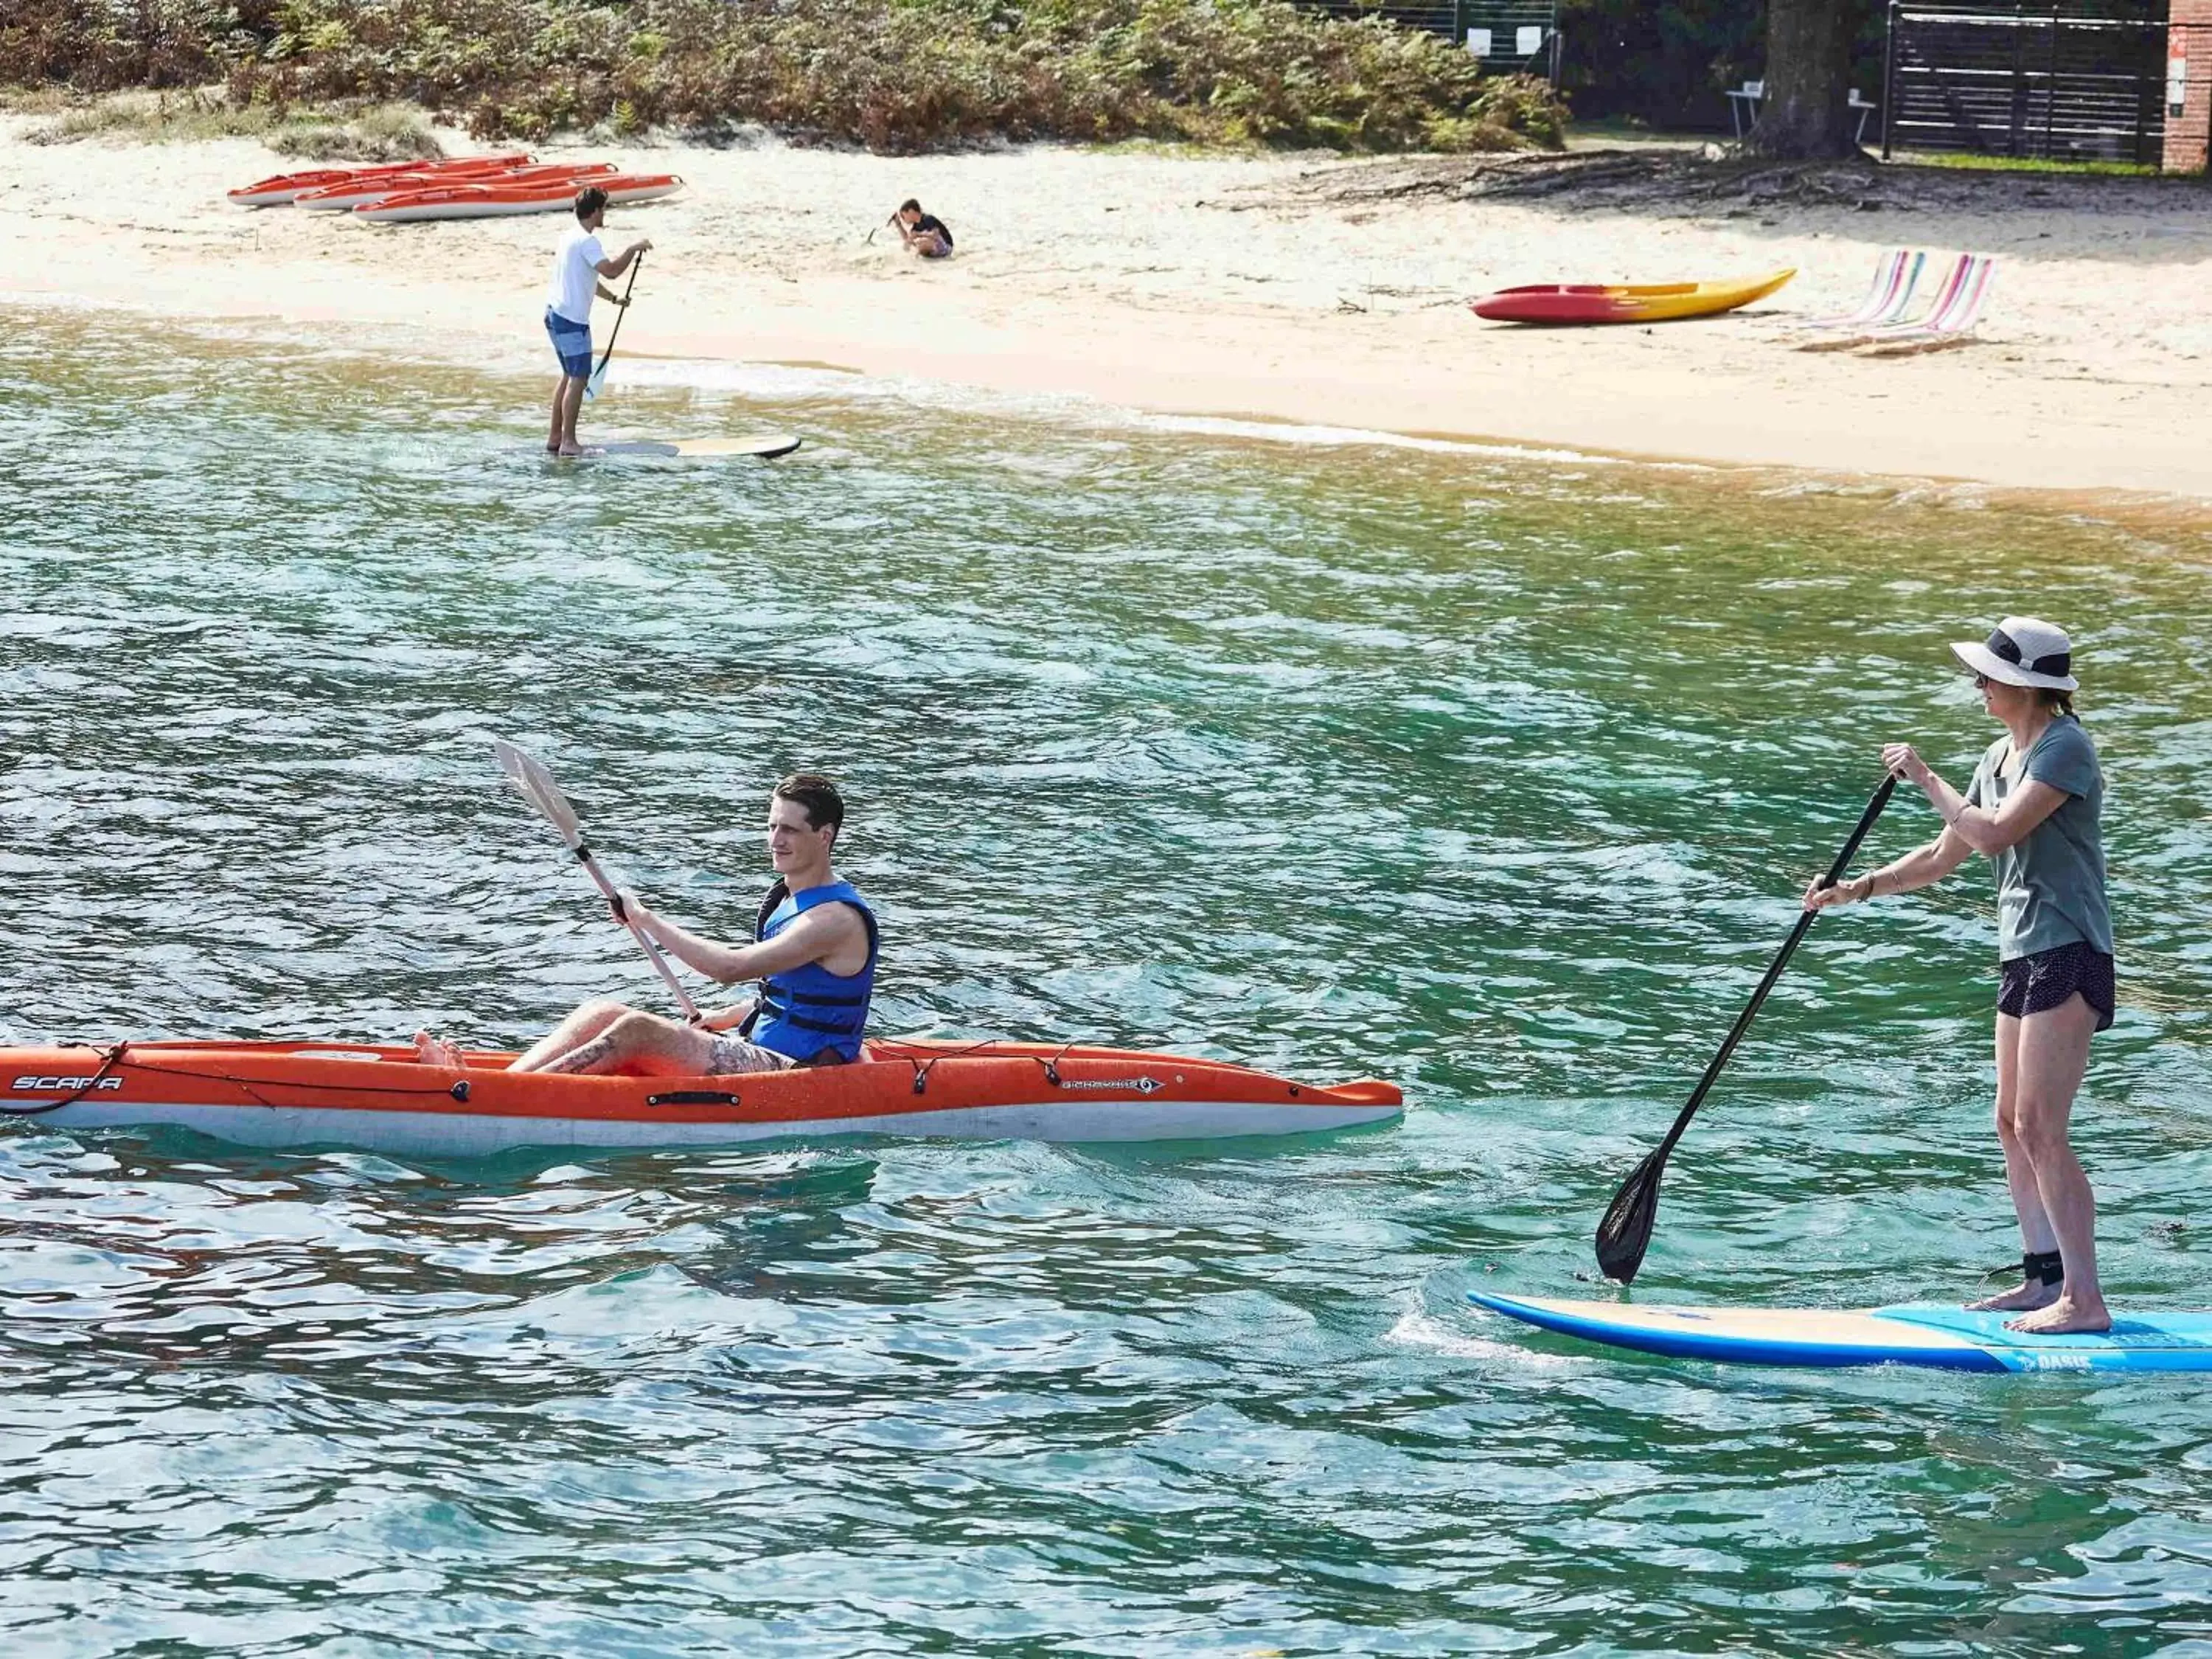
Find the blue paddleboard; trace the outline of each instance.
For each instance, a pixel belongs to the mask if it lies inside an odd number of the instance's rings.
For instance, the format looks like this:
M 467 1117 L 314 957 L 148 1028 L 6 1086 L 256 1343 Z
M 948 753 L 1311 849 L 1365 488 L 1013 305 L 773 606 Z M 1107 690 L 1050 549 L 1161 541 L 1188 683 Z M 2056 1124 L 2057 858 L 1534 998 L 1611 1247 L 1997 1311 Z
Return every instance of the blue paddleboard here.
M 1473 1291 L 1468 1298 L 1479 1306 L 1540 1328 L 1605 1345 L 1678 1358 L 1766 1365 L 1832 1367 L 1894 1364 L 1993 1372 L 2055 1370 L 2150 1371 L 2212 1370 L 2212 1313 L 2186 1312 L 2116 1316 L 2112 1330 L 2106 1334 L 2038 1336 L 2006 1330 L 2004 1312 L 1974 1312 L 1941 1304 L 1901 1304 L 1861 1311 L 1633 1305 L 1622 1303 L 1516 1297 Z

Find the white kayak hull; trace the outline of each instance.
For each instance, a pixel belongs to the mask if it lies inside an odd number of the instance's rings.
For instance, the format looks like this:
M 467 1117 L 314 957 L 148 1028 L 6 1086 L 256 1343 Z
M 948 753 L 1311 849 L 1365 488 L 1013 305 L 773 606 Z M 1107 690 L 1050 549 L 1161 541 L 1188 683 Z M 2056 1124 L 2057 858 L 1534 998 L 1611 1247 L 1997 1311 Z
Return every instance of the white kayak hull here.
M 568 211 L 574 206 L 573 192 L 503 202 L 488 199 L 413 203 L 399 200 L 383 206 L 373 202 L 352 208 L 353 216 L 374 222 L 395 223 L 523 216 Z M 607 191 L 611 204 L 629 205 L 662 198 L 678 193 L 683 187 L 681 182 L 612 188 Z M 577 181 L 577 191 L 592 181 L 587 178 Z
M 873 1116 L 762 1122 L 663 1123 L 356 1109 L 149 1103 L 124 1108 L 81 1102 L 32 1120 L 44 1127 L 87 1130 L 171 1124 L 243 1146 L 270 1149 L 339 1145 L 398 1157 L 476 1157 L 532 1147 L 635 1148 L 708 1147 L 780 1140 L 859 1136 L 1091 1143 L 1218 1139 L 1310 1133 L 1395 1119 L 1399 1108 L 1309 1106 L 1292 1108 L 1243 1103 L 1123 1103 L 1091 1105 L 1063 1098 L 1028 1103 L 906 1111 Z

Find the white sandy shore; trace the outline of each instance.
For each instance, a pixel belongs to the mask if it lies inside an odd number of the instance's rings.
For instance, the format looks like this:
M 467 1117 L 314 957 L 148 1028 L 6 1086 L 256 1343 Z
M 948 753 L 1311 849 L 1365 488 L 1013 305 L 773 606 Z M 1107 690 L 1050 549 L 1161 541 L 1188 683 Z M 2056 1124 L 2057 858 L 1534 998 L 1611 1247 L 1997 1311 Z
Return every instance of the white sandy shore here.
M 1796 209 L 1773 224 L 1411 197 L 1348 204 L 1321 199 L 1315 174 L 1375 165 L 1309 157 L 1243 159 L 1042 149 L 903 160 L 812 149 L 541 149 L 683 173 L 691 189 L 679 199 L 615 213 L 612 234 L 656 241 L 622 345 L 643 355 L 827 365 L 1027 392 L 1074 393 L 1159 411 L 1236 415 L 1833 472 L 1965 479 L 2032 489 L 2146 492 L 2212 501 L 2212 194 L 2139 190 L 2115 212 L 1872 213 Z M 283 167 L 256 143 L 31 145 L 21 117 L 0 122 L 0 190 L 18 253 L 0 288 L 28 298 L 88 298 L 179 315 L 406 329 L 424 350 L 459 356 L 538 349 L 546 255 L 562 221 L 551 216 L 393 228 L 227 204 L 222 191 Z M 1856 304 L 1884 246 L 1994 252 L 2003 261 L 1984 343 L 1929 357 L 1881 361 L 1788 350 L 1796 319 Z M 1774 298 L 1730 319 L 1661 327 L 1532 331 L 1477 321 L 1467 297 L 1516 282 L 1732 276 L 1790 264 L 1802 275 Z M 869 228 L 910 193 L 955 227 L 959 257 L 926 267 Z

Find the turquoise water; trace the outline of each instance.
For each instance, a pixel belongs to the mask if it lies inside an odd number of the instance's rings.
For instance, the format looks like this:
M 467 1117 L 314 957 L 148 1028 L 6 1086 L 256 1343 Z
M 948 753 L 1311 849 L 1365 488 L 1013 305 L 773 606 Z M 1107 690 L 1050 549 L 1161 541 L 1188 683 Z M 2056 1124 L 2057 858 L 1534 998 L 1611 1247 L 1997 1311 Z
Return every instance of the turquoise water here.
M 2212 1413 L 2191 1381 L 1759 1373 L 1607 1357 L 1499 1324 L 1463 1304 L 1469 1285 L 1589 1295 L 1589 1232 L 1615 1182 L 1662 1132 L 1874 784 L 1878 743 L 1907 735 L 1956 780 L 1990 735 L 1942 648 L 2024 608 L 2076 629 L 2109 775 L 2124 1008 L 2097 1049 L 2080 1139 L 2103 1193 L 2107 1282 L 2135 1306 L 2212 1306 L 2204 1243 L 2212 701 L 2202 664 L 2212 546 L 2199 534 L 1571 460 L 1265 441 L 797 382 L 768 404 L 664 376 L 608 406 L 641 431 L 793 427 L 809 447 L 776 466 L 630 463 L 556 471 L 537 459 L 537 383 L 19 313 L 0 356 L 10 431 L 0 546 L 0 1025 L 15 1036 L 531 1035 L 588 993 L 656 1000 L 652 977 L 489 762 L 488 736 L 512 735 L 554 764 L 617 872 L 708 931 L 741 928 L 763 881 L 757 829 L 764 784 L 801 763 L 838 775 L 854 805 L 842 863 L 881 905 L 889 946 L 884 1029 L 1162 1045 L 1407 1088 L 1402 1126 L 1309 1142 L 1117 1149 L 890 1143 L 413 1168 L 361 1153 L 255 1154 L 186 1135 L 0 1127 L 0 1644 L 11 1654 L 1160 1654 L 2147 1651 L 2212 1637 Z M 1992 917 L 1979 879 L 1822 921 L 1675 1160 L 1638 1299 L 1839 1305 L 1960 1294 L 2015 1250 L 1986 1119 Z M 1926 808 L 1900 798 L 1870 843 L 1884 857 L 1931 831 Z

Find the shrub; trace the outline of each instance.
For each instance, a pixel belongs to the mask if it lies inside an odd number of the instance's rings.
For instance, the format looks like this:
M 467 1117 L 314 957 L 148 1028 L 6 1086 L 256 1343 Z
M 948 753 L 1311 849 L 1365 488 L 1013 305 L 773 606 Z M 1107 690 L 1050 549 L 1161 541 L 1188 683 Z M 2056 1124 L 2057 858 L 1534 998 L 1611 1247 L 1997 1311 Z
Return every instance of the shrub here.
M 799 137 L 902 152 L 996 138 L 1091 141 L 1139 137 L 1372 150 L 1557 146 L 1564 110 L 1540 82 L 1484 76 L 1474 59 L 1440 38 L 1371 18 L 1349 21 L 1298 9 L 1280 0 L 17 0 L 0 24 L 0 76 L 94 91 L 227 82 L 234 107 L 324 106 L 340 100 L 404 100 L 462 121 L 480 138 L 529 138 L 604 122 L 626 132 L 659 125 L 712 130 L 758 123 Z
M 337 160 L 370 162 L 437 159 L 443 150 L 424 118 L 414 109 L 387 106 L 368 110 L 339 122 L 301 121 L 278 126 L 265 140 L 270 148 L 281 154 L 313 160 Z

